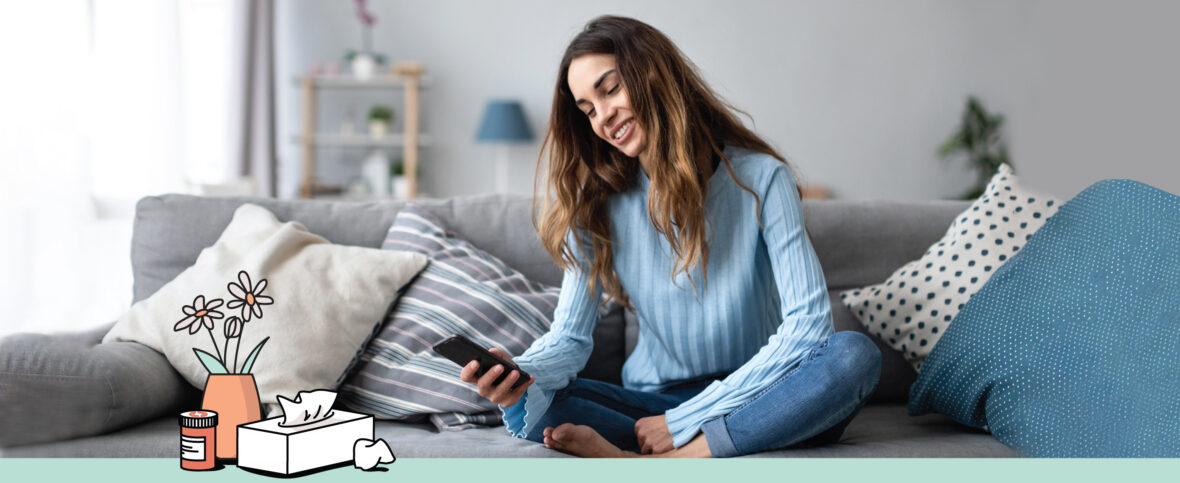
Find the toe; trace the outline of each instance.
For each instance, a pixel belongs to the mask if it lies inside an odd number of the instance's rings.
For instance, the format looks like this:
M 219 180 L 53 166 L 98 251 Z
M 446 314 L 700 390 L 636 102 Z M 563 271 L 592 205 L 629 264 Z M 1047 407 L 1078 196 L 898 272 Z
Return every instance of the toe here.
M 564 423 L 553 429 L 553 430 L 550 434 L 551 438 L 558 441 L 563 441 L 574 427 L 576 426 L 570 423 Z

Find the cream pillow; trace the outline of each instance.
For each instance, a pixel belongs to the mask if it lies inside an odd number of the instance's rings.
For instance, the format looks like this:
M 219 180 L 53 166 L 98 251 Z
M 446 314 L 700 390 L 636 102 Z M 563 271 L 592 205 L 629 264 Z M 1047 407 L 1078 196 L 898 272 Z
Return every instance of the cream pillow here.
M 240 206 L 217 242 L 201 252 L 196 262 L 148 298 L 133 305 L 104 338 L 102 342 L 131 341 L 142 343 L 164 354 L 177 371 L 193 385 L 202 390 L 209 372 L 195 354 L 194 349 L 218 355 L 225 351 L 224 367 L 243 369 L 251 349 L 269 337 L 255 359 L 250 362 L 262 403 L 274 407 L 278 395 L 291 397 L 302 391 L 336 388 L 403 289 L 429 262 L 425 254 L 336 245 L 294 222 L 280 223 L 272 213 L 257 205 L 247 204 Z M 242 334 L 225 347 L 225 334 Z

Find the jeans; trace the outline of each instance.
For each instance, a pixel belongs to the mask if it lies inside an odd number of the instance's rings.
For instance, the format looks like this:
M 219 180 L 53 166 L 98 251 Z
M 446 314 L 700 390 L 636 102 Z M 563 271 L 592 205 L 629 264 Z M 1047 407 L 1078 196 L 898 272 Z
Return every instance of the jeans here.
M 706 421 L 700 428 L 714 457 L 728 457 L 793 446 L 806 447 L 837 442 L 847 426 L 863 406 L 875 388 L 880 374 L 881 353 L 868 337 L 856 331 L 843 331 L 828 337 L 791 370 L 773 382 L 746 403 L 729 413 Z M 627 389 L 618 385 L 587 379 L 576 379 L 556 393 L 548 410 L 525 438 L 543 443 L 543 429 L 566 423 L 590 426 L 611 443 L 626 451 L 639 451 L 634 429 L 637 419 L 662 414 L 690 399 L 720 376 L 681 384 L 659 392 L 647 392 Z

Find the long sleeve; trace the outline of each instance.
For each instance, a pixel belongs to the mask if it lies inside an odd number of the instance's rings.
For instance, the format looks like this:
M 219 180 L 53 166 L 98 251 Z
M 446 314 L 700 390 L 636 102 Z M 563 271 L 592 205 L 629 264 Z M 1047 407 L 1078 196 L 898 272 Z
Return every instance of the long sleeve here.
M 598 319 L 598 307 L 602 292 L 601 284 L 597 284 L 592 292 L 588 286 L 589 271 L 587 262 L 579 255 L 578 263 L 565 270 L 560 293 L 554 315 L 554 321 L 548 332 L 538 339 L 522 354 L 513 360 L 526 372 L 535 377 L 535 381 L 518 403 L 508 407 L 500 406 L 506 427 L 513 436 L 522 437 L 531 432 L 539 419 L 547 410 L 556 391 L 568 385 L 587 362 L 593 347 L 593 331 Z M 571 245 L 575 253 L 579 251 L 576 245 Z
M 676 447 L 684 445 L 694 437 L 703 423 L 715 417 L 730 413 L 756 397 L 761 391 L 796 367 L 808 351 L 834 332 L 829 299 L 821 266 L 805 231 L 801 205 L 792 176 L 784 164 L 773 169 L 762 199 L 761 217 L 763 225 L 761 233 L 765 242 L 780 300 L 782 323 L 753 357 L 724 379 L 714 382 L 696 396 L 666 412 L 666 421 Z

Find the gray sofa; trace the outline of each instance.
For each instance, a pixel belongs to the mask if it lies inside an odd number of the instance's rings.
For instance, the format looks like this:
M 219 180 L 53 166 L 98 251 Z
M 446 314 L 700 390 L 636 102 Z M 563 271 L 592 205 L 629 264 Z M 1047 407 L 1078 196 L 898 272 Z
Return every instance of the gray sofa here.
M 0 457 L 177 457 L 177 412 L 199 406 L 199 392 L 185 383 L 160 354 L 136 343 L 97 344 L 109 326 L 85 332 L 55 335 L 19 334 L 0 340 Z M 341 202 L 202 197 L 169 195 L 145 198 L 138 203 L 131 251 L 135 302 L 149 296 L 195 261 L 201 249 L 214 243 L 239 204 L 252 201 L 271 210 L 282 220 L 297 220 L 334 243 L 378 247 L 403 202 Z M 839 303 L 838 290 L 881 282 L 903 263 L 916 258 L 945 232 L 955 215 L 967 207 L 968 202 L 883 202 L 805 201 L 807 227 L 825 271 L 837 330 L 863 330 L 850 312 Z M 899 354 L 878 343 L 883 354 L 882 375 L 873 398 L 848 427 L 840 443 L 816 448 L 781 450 L 752 455 L 758 457 L 1007 457 L 1018 455 L 987 433 L 967 428 L 937 414 L 911 418 L 904 407 L 915 373 Z M 460 235 L 539 282 L 559 285 L 560 273 L 540 245 L 531 222 L 531 198 L 518 195 L 486 195 L 437 200 L 419 200 Z M 500 427 L 440 433 L 428 423 L 378 422 L 377 431 L 399 457 L 545 457 L 566 455 L 525 440 L 512 438 Z M 596 348 L 584 375 L 617 381 L 620 364 L 634 341 L 635 328 L 631 316 L 625 322 L 601 325 L 595 333 Z

